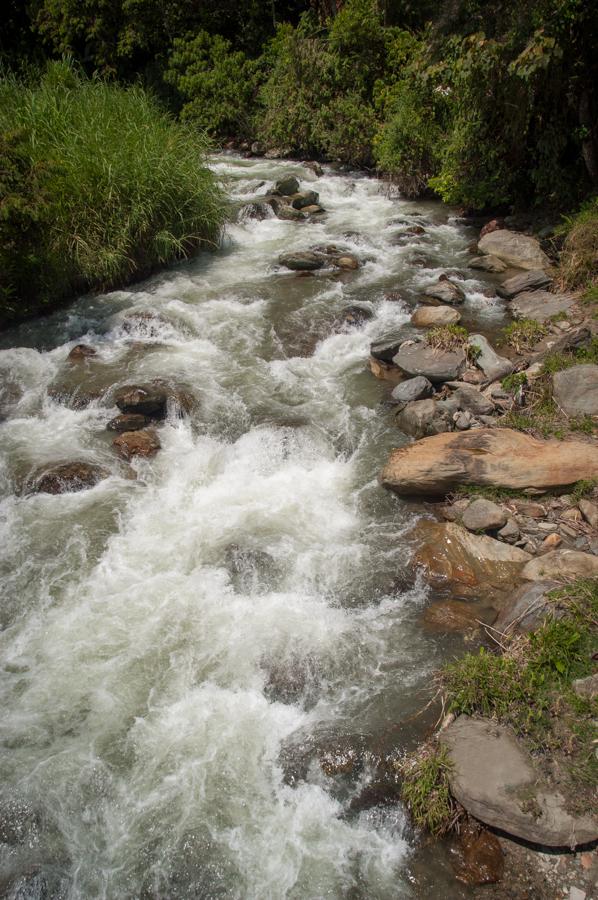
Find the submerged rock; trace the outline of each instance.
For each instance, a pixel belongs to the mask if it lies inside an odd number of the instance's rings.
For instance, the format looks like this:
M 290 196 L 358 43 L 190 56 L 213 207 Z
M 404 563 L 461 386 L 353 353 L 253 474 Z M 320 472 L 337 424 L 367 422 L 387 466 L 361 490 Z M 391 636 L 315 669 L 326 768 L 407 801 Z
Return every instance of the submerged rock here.
M 372 319 L 375 314 L 367 307 L 354 305 L 346 308 L 342 311 L 340 316 L 337 321 L 337 325 L 341 326 L 357 327 Z
M 550 265 L 550 261 L 542 250 L 538 241 L 534 237 L 504 229 L 500 229 L 484 235 L 478 243 L 479 250 L 484 254 L 495 256 L 504 261 L 509 266 L 529 270 L 544 269 Z
M 521 490 L 529 488 L 544 490 L 569 486 L 580 480 L 598 478 L 598 447 L 584 442 L 565 442 L 554 440 L 537 440 L 524 433 L 505 428 L 495 429 L 481 428 L 464 433 L 443 434 L 425 438 L 417 444 L 394 450 L 381 474 L 381 484 L 403 495 L 442 496 L 462 484 L 488 485 Z
M 80 491 L 90 489 L 102 480 L 108 477 L 110 473 L 107 469 L 95 464 L 83 462 L 70 462 L 43 468 L 32 475 L 27 481 L 27 490 L 31 492 L 57 494 Z
M 452 765 L 449 771 L 451 793 L 471 815 L 488 825 L 530 842 L 551 847 L 572 847 L 598 839 L 598 821 L 588 816 L 573 816 L 567 810 L 567 799 L 552 786 L 544 785 L 539 772 L 535 768 L 531 757 L 520 745 L 511 729 L 490 721 L 461 715 L 441 735 L 440 740 L 447 747 Z
M 157 434 L 153 429 L 145 429 L 137 431 L 124 432 L 114 439 L 113 445 L 117 451 L 124 459 L 128 460 L 136 456 L 147 457 L 153 456 L 161 447 L 161 443 Z
M 92 347 L 85 344 L 79 344 L 72 348 L 67 357 L 67 361 L 73 363 L 78 363 L 90 358 L 97 356 L 97 351 Z
M 453 850 L 453 858 L 452 863 L 457 879 L 465 884 L 474 885 L 491 884 L 500 881 L 504 872 L 504 857 L 500 843 L 495 835 L 484 829 L 480 830 L 477 825 L 470 823 L 461 830 L 459 843 Z
M 107 430 L 118 432 L 136 431 L 145 428 L 152 421 L 149 417 L 139 413 L 122 413 L 109 421 L 107 425 Z
M 436 602 L 426 608 L 423 618 L 424 625 L 431 630 L 443 632 L 468 632 L 477 631 L 480 627 L 480 623 L 492 625 L 496 618 L 496 610 L 489 606 L 482 607 L 477 603 L 468 602 L 460 600 L 449 599 Z
M 154 418 L 161 419 L 166 416 L 168 396 L 168 390 L 164 386 L 150 383 L 136 385 L 126 385 L 116 389 L 113 395 L 114 402 L 122 413 L 133 413 L 140 414 Z

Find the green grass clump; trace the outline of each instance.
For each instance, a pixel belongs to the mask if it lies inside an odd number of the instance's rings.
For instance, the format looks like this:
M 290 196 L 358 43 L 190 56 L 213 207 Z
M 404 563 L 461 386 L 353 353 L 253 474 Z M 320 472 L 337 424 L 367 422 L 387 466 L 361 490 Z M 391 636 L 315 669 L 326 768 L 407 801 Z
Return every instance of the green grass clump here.
M 410 811 L 416 825 L 436 835 L 443 834 L 450 830 L 458 816 L 458 809 L 450 793 L 449 785 L 450 763 L 447 748 L 439 746 L 424 745 L 421 749 L 406 757 L 398 766 L 402 777 L 401 798 Z
M 519 353 L 526 350 L 530 350 L 543 338 L 548 334 L 548 329 L 544 324 L 532 319 L 523 319 L 519 321 L 513 322 L 506 327 L 503 333 L 506 341 L 510 345 Z
M 598 197 L 594 197 L 584 205 L 580 211 L 574 216 L 567 218 L 560 232 L 566 234 L 563 249 L 560 256 L 559 271 L 559 281 L 564 288 L 578 288 L 585 289 L 586 296 L 590 290 L 598 300 Z
M 598 579 L 583 579 L 550 594 L 553 609 L 543 624 L 531 634 L 501 637 L 505 652 L 496 654 L 483 649 L 474 654 L 468 654 L 443 669 L 440 677 L 449 710 L 457 714 L 480 715 L 511 726 L 526 742 L 531 752 L 549 759 L 553 774 L 556 770 L 569 784 L 573 795 L 580 790 L 578 801 L 581 807 L 593 804 L 591 794 L 580 789 L 598 783 L 598 762 L 594 750 L 595 729 L 593 723 L 598 713 L 598 701 L 578 696 L 573 689 L 573 681 L 593 674 L 593 659 L 598 639 Z
M 512 373 L 505 377 L 501 382 L 501 386 L 504 390 L 514 394 L 521 388 L 527 385 L 527 375 L 523 372 L 518 373 Z
M 582 499 L 593 496 L 598 483 L 598 479 L 584 479 L 577 482 L 576 483 L 570 493 L 573 503 L 576 504 Z
M 457 325 L 448 325 L 431 328 L 428 332 L 426 338 L 428 344 L 436 349 L 446 350 L 444 351 L 455 350 L 461 348 L 465 345 L 469 337 L 469 333 L 464 327 Z
M 174 122 L 141 87 L 124 88 L 97 78 L 87 80 L 69 62 L 52 62 L 38 82 L 25 81 L 7 73 L 0 78 L 0 210 L 0 321 L 17 320 L 52 307 L 79 292 L 91 289 L 111 289 L 187 255 L 202 245 L 217 245 L 226 213 L 222 192 L 205 164 L 208 145 L 202 133 Z

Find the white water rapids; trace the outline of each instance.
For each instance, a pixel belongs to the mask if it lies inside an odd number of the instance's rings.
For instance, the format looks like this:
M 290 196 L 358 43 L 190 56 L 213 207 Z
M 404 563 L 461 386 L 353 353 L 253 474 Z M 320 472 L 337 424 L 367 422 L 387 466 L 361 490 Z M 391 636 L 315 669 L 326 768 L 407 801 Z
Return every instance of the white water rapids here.
M 243 900 L 373 899 L 424 896 L 412 882 L 410 861 L 415 838 L 399 803 L 369 806 L 355 802 L 374 776 L 366 754 L 358 767 L 343 769 L 341 746 L 401 748 L 400 723 L 424 704 L 422 689 L 445 651 L 418 623 L 426 592 L 401 578 L 411 551 L 404 537 L 419 512 L 381 490 L 375 478 L 391 447 L 402 441 L 382 403 L 390 390 L 366 371 L 369 343 L 409 320 L 408 306 L 383 298 L 388 289 L 416 292 L 444 271 L 458 270 L 467 293 L 466 316 L 496 320 L 501 314 L 466 267 L 468 232 L 451 222 L 446 208 L 391 199 L 378 180 L 328 172 L 314 184 L 328 215 L 312 224 L 247 219 L 229 227 L 225 247 L 123 292 L 83 299 L 62 312 L 1 335 L 0 518 L 1 609 L 0 894 L 16 898 L 236 898 Z M 116 413 L 101 398 L 106 387 L 159 377 L 185 386 L 197 403 L 189 417 L 171 416 L 159 430 L 162 449 L 153 460 L 133 463 L 137 478 L 115 455 L 105 423 Z M 24 479 L 42 464 L 73 460 L 96 462 L 110 469 L 110 478 L 81 493 L 29 495 L 21 490 Z M 274 266 L 280 251 L 333 242 L 344 245 L 366 261 L 357 273 L 299 278 Z M 305 185 L 316 178 L 299 164 L 218 158 L 214 166 L 236 198 L 254 195 L 257 184 L 296 171 Z M 375 314 L 364 326 L 339 331 L 331 324 L 345 306 L 358 302 Z M 95 347 L 98 356 L 76 367 L 66 364 L 69 348 L 82 341 Z M 398 245 L 392 238 L 409 224 L 423 224 L 427 232 Z M 55 395 L 91 391 L 92 402 L 82 408 Z M 330 746 L 337 770 L 318 761 Z M 153 312 L 158 319 L 127 319 L 132 313 Z

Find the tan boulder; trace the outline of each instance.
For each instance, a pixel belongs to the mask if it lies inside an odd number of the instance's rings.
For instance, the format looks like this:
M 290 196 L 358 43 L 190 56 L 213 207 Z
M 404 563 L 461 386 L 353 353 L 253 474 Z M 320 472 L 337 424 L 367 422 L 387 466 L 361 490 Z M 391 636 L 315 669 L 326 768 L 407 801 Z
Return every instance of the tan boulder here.
M 421 520 L 410 534 L 417 543 L 417 549 L 412 558 L 411 565 L 418 570 L 423 570 L 426 580 L 433 588 L 448 591 L 455 597 L 474 599 L 483 594 L 484 600 L 489 603 L 504 591 L 511 590 L 524 564 L 531 559 L 529 554 L 520 549 L 483 535 L 474 535 L 455 523 Z
M 452 307 L 442 305 L 437 307 L 431 306 L 421 307 L 414 312 L 411 318 L 411 324 L 417 327 L 437 327 L 457 324 L 461 319 L 460 313 Z
M 581 480 L 598 478 L 598 447 L 586 443 L 573 441 L 541 440 L 511 429 L 479 429 L 464 432 L 444 433 L 425 438 L 418 442 L 392 451 L 388 462 L 381 473 L 380 481 L 386 487 L 404 496 L 442 496 L 461 484 L 487 485 L 522 490 L 529 488 L 545 490 L 570 486 Z
M 531 581 L 551 579 L 564 580 L 583 578 L 598 578 L 598 557 L 592 554 L 568 549 L 559 549 L 547 553 L 527 563 L 521 573 L 522 578 Z
M 510 231 L 506 229 L 500 229 L 484 235 L 478 243 L 478 248 L 482 253 L 497 257 L 505 262 L 509 266 L 529 270 L 544 269 L 550 265 L 550 261 L 542 250 L 538 241 L 534 238 L 528 235 Z

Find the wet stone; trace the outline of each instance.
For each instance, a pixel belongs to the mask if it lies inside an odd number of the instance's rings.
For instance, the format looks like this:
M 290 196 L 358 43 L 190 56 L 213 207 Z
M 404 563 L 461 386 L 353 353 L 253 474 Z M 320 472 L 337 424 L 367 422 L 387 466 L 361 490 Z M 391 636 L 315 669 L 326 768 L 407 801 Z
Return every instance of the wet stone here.
M 72 363 L 78 363 L 97 355 L 97 351 L 91 346 L 83 344 L 79 344 L 72 348 L 68 355 L 67 360 Z
M 108 470 L 98 465 L 84 462 L 75 462 L 56 465 L 39 470 L 30 477 L 27 483 L 27 489 L 32 492 L 39 493 L 59 494 L 83 491 L 93 487 L 110 474 Z
M 151 457 L 162 447 L 157 433 L 152 429 L 144 429 L 144 430 L 124 432 L 114 439 L 113 446 L 124 459 L 128 460 L 134 457 Z
M 113 431 L 121 433 L 129 431 L 136 431 L 145 428 L 152 420 L 148 417 L 139 413 L 122 413 L 109 421 L 107 425 L 107 430 Z

